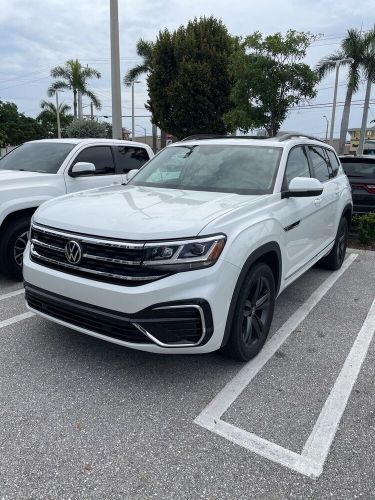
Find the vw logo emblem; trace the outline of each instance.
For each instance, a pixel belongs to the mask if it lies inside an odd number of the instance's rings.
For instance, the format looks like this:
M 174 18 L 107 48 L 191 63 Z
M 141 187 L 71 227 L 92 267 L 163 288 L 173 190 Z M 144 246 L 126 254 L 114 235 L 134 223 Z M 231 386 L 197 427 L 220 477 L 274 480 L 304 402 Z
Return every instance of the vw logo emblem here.
M 73 240 L 70 240 L 65 246 L 65 255 L 68 262 L 72 264 L 77 264 L 81 261 L 82 257 L 82 249 L 79 243 Z

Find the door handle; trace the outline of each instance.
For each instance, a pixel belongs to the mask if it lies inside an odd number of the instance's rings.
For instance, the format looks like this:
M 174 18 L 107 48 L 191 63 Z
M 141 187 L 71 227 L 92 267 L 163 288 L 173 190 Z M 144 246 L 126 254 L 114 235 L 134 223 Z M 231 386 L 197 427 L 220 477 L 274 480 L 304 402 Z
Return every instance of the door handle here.
M 321 204 L 322 200 L 323 199 L 319 197 L 315 199 L 314 202 L 315 205 L 318 206 Z

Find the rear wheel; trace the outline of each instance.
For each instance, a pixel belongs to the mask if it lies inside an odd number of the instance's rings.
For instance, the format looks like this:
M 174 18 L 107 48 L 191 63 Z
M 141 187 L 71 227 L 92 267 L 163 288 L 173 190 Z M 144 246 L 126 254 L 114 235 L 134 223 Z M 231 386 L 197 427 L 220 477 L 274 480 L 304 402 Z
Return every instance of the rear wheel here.
M 334 245 L 332 249 L 328 255 L 319 261 L 319 265 L 327 269 L 334 270 L 340 269 L 344 261 L 346 252 L 348 236 L 348 224 L 346 218 L 343 217 L 340 222 L 335 241 Z
M 0 244 L 0 269 L 8 278 L 22 279 L 22 272 L 23 254 L 27 244 L 28 233 L 30 225 L 30 216 L 25 216 L 14 220 L 2 232 Z
M 273 274 L 269 266 L 263 263 L 257 263 L 249 272 L 244 282 L 238 298 L 232 322 L 229 340 L 225 350 L 231 357 L 243 361 L 247 361 L 257 355 L 262 348 L 267 338 L 271 324 L 273 316 L 275 301 L 275 283 Z

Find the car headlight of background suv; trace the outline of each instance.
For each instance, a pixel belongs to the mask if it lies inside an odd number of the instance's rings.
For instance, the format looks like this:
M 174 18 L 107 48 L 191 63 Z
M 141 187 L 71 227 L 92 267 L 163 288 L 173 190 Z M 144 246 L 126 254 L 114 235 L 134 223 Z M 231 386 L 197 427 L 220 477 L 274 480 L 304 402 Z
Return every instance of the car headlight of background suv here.
M 157 242 L 153 243 L 146 243 L 144 249 L 144 257 L 142 265 L 155 268 L 163 268 L 172 271 L 185 271 L 199 269 L 209 267 L 216 263 L 225 245 L 226 240 L 226 236 L 222 234 L 212 236 L 186 240 Z

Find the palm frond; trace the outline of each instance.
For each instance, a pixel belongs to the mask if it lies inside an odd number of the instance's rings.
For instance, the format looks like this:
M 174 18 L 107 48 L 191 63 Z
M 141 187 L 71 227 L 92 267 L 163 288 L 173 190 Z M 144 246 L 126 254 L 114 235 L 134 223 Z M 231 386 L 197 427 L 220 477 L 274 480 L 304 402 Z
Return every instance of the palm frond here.
M 97 79 L 101 78 L 101 73 L 97 70 L 93 68 L 87 67 L 83 67 L 81 71 L 83 78 L 97 78 Z
M 342 59 L 345 55 L 340 51 L 336 51 L 336 52 L 328 55 L 323 58 L 316 64 L 315 69 L 316 72 L 319 78 L 322 79 L 334 70 L 336 66 L 335 61 Z
M 123 82 L 125 86 L 131 86 L 132 82 L 137 80 L 140 76 L 148 72 L 149 71 L 149 67 L 147 65 L 143 64 L 139 64 L 134 67 L 128 71 L 124 77 Z
M 83 93 L 83 95 L 86 95 L 93 103 L 96 109 L 100 110 L 101 108 L 101 103 L 98 97 L 91 91 L 87 89 Z
M 61 80 L 57 80 L 51 84 L 47 91 L 48 96 L 51 97 L 59 90 L 66 90 L 71 88 L 71 86 L 66 82 Z

